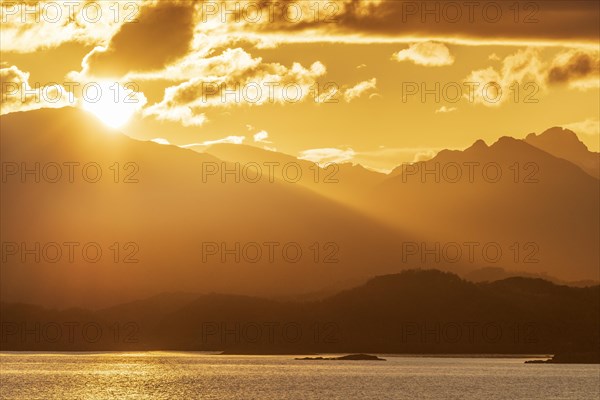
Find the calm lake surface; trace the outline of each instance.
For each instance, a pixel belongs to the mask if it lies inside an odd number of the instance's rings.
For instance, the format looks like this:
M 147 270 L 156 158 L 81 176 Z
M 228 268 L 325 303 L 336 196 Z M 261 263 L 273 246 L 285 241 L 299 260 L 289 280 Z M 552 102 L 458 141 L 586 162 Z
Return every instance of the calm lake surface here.
M 586 365 L 524 364 L 524 358 L 458 358 L 385 356 L 386 362 L 340 361 L 296 361 L 293 356 L 228 356 L 197 353 L 153 352 L 134 353 L 0 353 L 0 399 L 98 399 L 258 399 L 262 400 L 313 399 L 547 399 L 600 399 L 600 365 Z

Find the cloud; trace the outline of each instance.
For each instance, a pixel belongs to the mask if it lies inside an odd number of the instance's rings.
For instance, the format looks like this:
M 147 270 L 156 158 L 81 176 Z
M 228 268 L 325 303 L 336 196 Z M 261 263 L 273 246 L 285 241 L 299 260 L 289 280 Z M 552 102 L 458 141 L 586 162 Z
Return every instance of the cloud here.
M 597 51 L 572 50 L 560 52 L 549 62 L 542 61 L 539 49 L 531 47 L 519 50 L 503 59 L 499 70 L 493 67 L 472 71 L 463 81 L 469 89 L 465 97 L 479 104 L 490 106 L 498 106 L 514 98 L 515 94 L 514 84 L 517 83 L 520 95 L 518 101 L 536 101 L 538 93 L 545 91 L 551 86 L 567 84 L 569 88 L 584 90 L 600 87 L 600 57 Z
M 215 140 L 206 141 L 198 143 L 185 144 L 177 147 L 184 148 L 190 148 L 200 146 L 209 146 L 215 144 L 229 143 L 234 144 L 241 144 L 246 138 L 242 136 L 229 136 L 224 138 Z M 155 138 L 150 141 L 162 145 L 171 145 L 170 141 L 164 138 Z
M 434 113 L 449 113 L 457 110 L 457 108 L 455 107 L 450 107 L 442 106 L 434 111 L 436 112 Z
M 317 104 L 332 103 L 339 103 L 339 96 L 338 96 L 341 92 L 337 85 L 325 85 L 320 91 L 322 92 L 318 94 L 314 100 Z
M 577 133 L 592 136 L 596 136 L 600 135 L 600 120 L 592 118 L 585 119 L 587 120 L 561 125 L 566 128 L 571 130 Z
M 144 116 L 153 115 L 158 121 L 163 121 L 180 122 L 184 127 L 201 126 L 208 120 L 205 113 L 200 112 L 197 107 L 192 107 L 184 105 L 173 107 L 162 107 L 155 105 L 143 111 Z
M 346 102 L 350 102 L 355 99 L 360 97 L 363 94 L 369 91 L 376 89 L 376 85 L 377 81 L 376 78 L 369 79 L 371 80 L 361 82 L 350 88 L 345 90 L 344 94 L 344 98 Z
M 182 53 L 184 47 L 191 43 L 196 50 L 206 41 L 227 41 L 251 43 L 262 48 L 288 42 L 405 43 L 417 40 L 446 40 L 454 43 L 475 44 L 489 43 L 513 44 L 519 41 L 553 43 L 557 42 L 597 47 L 599 10 L 594 1 L 563 1 L 541 0 L 532 5 L 526 4 L 516 6 L 511 2 L 486 1 L 476 2 L 426 2 L 363 0 L 335 0 L 312 2 L 303 0 L 261 1 L 240 1 L 233 5 L 227 0 L 196 1 L 176 0 L 133 0 L 116 2 L 91 0 L 76 2 L 62 2 L 40 0 L 27 2 L 29 7 L 35 6 L 41 12 L 48 5 L 61 7 L 60 19 L 52 22 L 47 18 L 27 18 L 25 23 L 21 22 L 22 13 L 17 9 L 25 3 L 9 1 L 1 2 L 3 20 L 1 26 L 0 43 L 3 51 L 31 52 L 72 42 L 105 47 L 114 35 L 114 39 L 105 53 L 97 49 L 90 59 L 92 72 L 103 73 L 122 71 L 128 65 L 143 70 L 162 64 Z M 132 14 L 139 19 L 134 23 L 125 22 Z M 74 16 L 69 11 L 69 3 L 76 3 Z M 92 8 L 90 13 L 84 14 L 81 8 Z M 88 14 L 94 18 L 93 22 L 84 17 Z M 123 60 L 114 58 L 119 53 Z M 95 14 L 101 15 L 96 22 Z
M 1 90 L 0 115 L 8 114 L 12 112 L 25 111 L 46 108 L 59 108 L 71 105 L 75 105 L 77 100 L 73 94 L 68 92 L 62 85 L 56 84 L 44 86 L 35 83 L 33 88 L 29 81 L 30 74 L 21 70 L 14 65 L 9 67 L 0 68 L 0 86 Z
M 382 146 L 376 150 L 356 152 L 354 157 L 354 161 L 364 166 L 380 172 L 387 173 L 391 172 L 390 165 L 398 166 L 404 163 L 420 161 L 433 158 L 442 148 L 419 147 L 398 147 L 390 148 Z
M 320 165 L 324 165 L 332 163 L 342 163 L 351 161 L 354 157 L 356 153 L 350 147 L 344 150 L 335 148 L 319 148 L 317 149 L 312 149 L 301 151 L 298 158 L 301 159 L 311 161 L 319 164 Z
M 165 89 L 163 100 L 145 109 L 145 116 L 154 116 L 160 120 L 180 121 L 189 125 L 201 125 L 206 119 L 199 110 L 212 107 L 226 107 L 246 105 L 261 105 L 269 103 L 294 103 L 303 101 L 309 96 L 316 79 L 324 75 L 327 70 L 323 64 L 316 62 L 307 68 L 298 63 L 294 63 L 289 67 L 276 63 L 263 63 L 261 58 L 254 58 L 241 48 L 225 50 L 222 54 L 203 60 L 192 68 L 198 75 L 177 85 Z M 177 75 L 184 70 L 191 72 L 184 67 L 177 70 Z
M 267 131 L 262 130 L 257 133 L 253 135 L 254 142 L 271 143 L 270 141 L 266 140 L 267 138 L 268 140 L 269 135 Z
M 163 71 L 154 71 L 143 73 L 131 73 L 126 76 L 133 80 L 156 80 L 158 79 L 176 82 L 185 81 L 202 76 L 208 79 L 212 78 L 223 77 L 234 74 L 239 74 L 245 71 L 249 71 L 260 68 L 262 62 L 262 58 L 253 58 L 247 51 L 240 47 L 230 48 L 226 47 L 219 52 L 213 51 L 206 49 L 200 51 L 196 50 L 192 51 L 183 58 L 169 65 Z
M 245 139 L 245 136 L 228 136 L 221 139 L 205 141 L 204 142 L 187 144 L 178 147 L 184 148 L 188 148 L 200 146 L 210 146 L 210 145 L 227 143 L 234 144 L 242 144 Z
M 502 61 L 502 66 L 499 71 L 492 67 L 473 71 L 462 81 L 468 89 L 465 98 L 474 103 L 492 107 L 498 106 L 514 98 L 511 94 L 511 88 L 516 82 L 519 86 L 522 92 L 533 93 L 545 88 L 545 66 L 541 60 L 539 54 L 539 50 L 532 48 L 520 49 L 515 53 L 506 57 Z
M 598 51 L 590 52 L 586 52 L 579 50 L 571 50 L 558 54 L 553 61 L 547 73 L 547 79 L 550 84 L 568 84 L 571 88 L 575 88 L 583 90 L 600 87 L 600 57 Z
M 418 65 L 427 66 L 446 66 L 454 63 L 454 58 L 450 53 L 449 49 L 443 43 L 429 42 L 418 42 L 420 43 L 411 44 L 408 49 L 402 50 L 392 55 L 392 59 L 399 62 L 406 61 L 410 61 Z
M 220 139 L 209 141 L 207 141 L 203 142 L 203 145 L 208 145 L 224 143 L 241 144 L 242 144 L 246 137 L 242 136 L 227 136 L 227 137 Z
M 428 150 L 418 152 L 414 155 L 413 162 L 418 162 L 427 161 L 432 159 L 437 155 L 438 151 L 430 149 Z
M 194 30 L 194 2 L 186 1 L 169 1 L 158 2 L 142 7 L 137 23 L 124 24 L 112 38 L 107 47 L 97 47 L 84 58 L 84 73 L 94 76 L 102 76 L 121 77 L 132 71 L 149 71 L 161 69 L 175 60 L 186 55 L 192 42 Z
M 332 0 L 325 3 L 330 6 L 317 16 L 309 8 L 312 3 L 300 0 L 287 0 L 278 3 L 279 7 L 272 8 L 272 2 L 262 2 L 263 18 L 257 23 L 246 23 L 244 29 L 264 33 L 278 34 L 275 40 L 284 41 L 345 41 L 352 42 L 365 41 L 369 43 L 404 38 L 452 38 L 459 42 L 471 43 L 476 42 L 488 43 L 495 41 L 503 43 L 528 39 L 528 41 L 597 43 L 599 10 L 595 2 L 541 0 L 532 4 L 519 4 L 517 9 L 513 3 L 486 0 L 478 2 L 427 2 L 364 0 Z M 292 19 L 285 10 L 290 8 L 301 9 L 299 18 Z M 269 13 L 270 6 L 275 12 Z
M 132 0 L 125 2 L 114 2 L 89 0 L 84 2 L 79 1 L 63 2 L 47 0 L 40 0 L 35 2 L 5 1 L 0 3 L 0 16 L 2 20 L 0 26 L 0 46 L 3 52 L 30 53 L 43 49 L 57 47 L 65 43 L 81 43 L 87 45 L 97 45 L 105 43 L 120 29 L 122 25 L 134 22 L 142 0 Z
M 147 101 L 144 94 L 128 84 L 123 85 L 119 82 L 103 80 L 91 81 L 76 81 L 65 82 L 64 86 L 55 82 L 44 86 L 39 83 L 29 82 L 30 74 L 21 70 L 16 66 L 7 67 L 5 63 L 0 70 L 1 104 L 1 114 L 46 108 L 79 107 L 92 113 L 108 124 L 121 124 L 143 108 Z
M 150 141 L 152 142 L 163 145 L 170 145 L 170 143 L 167 139 L 163 138 L 155 138 Z
M 388 168 L 391 165 L 397 166 L 403 163 L 412 162 L 425 161 L 434 157 L 442 148 L 419 147 L 411 148 L 406 147 L 400 148 L 388 148 L 381 146 L 379 149 L 370 151 L 356 151 L 351 148 L 342 149 L 340 148 L 321 148 L 306 150 L 300 152 L 298 158 L 314 162 L 322 166 L 331 163 L 345 163 L 349 162 L 362 165 L 369 169 L 383 173 L 389 173 L 392 169 Z

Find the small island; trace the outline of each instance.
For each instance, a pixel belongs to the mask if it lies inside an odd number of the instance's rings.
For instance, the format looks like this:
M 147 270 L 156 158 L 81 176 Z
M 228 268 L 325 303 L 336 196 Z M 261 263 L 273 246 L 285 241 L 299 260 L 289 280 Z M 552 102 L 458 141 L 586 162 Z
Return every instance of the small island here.
M 336 357 L 313 357 L 295 358 L 295 360 L 324 360 L 347 361 L 386 361 L 386 360 L 373 355 L 361 354 L 354 354 L 350 355 Z
M 587 352 L 583 353 L 562 353 L 554 355 L 552 358 L 545 360 L 531 360 L 525 361 L 525 363 L 538 364 L 543 363 L 566 364 L 600 364 L 600 353 L 594 352 Z

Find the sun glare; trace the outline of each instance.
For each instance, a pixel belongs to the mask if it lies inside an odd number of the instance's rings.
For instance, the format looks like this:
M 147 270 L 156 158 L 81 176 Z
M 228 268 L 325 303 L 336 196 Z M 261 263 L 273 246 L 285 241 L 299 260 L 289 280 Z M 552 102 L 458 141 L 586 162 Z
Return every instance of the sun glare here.
M 123 126 L 128 122 L 138 109 L 142 107 L 145 102 L 145 98 L 130 87 L 125 87 L 113 82 L 96 82 L 88 85 L 86 89 L 82 94 L 82 108 L 87 111 L 93 114 L 109 127 L 115 128 L 119 128 Z

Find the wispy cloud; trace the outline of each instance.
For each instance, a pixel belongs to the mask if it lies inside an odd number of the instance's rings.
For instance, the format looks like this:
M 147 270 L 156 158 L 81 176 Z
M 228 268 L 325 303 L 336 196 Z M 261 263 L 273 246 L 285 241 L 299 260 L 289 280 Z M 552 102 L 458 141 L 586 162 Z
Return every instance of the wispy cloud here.
M 436 112 L 434 113 L 450 113 L 455 111 L 458 109 L 455 107 L 450 107 L 442 106 L 434 111 Z
M 450 53 L 449 49 L 442 43 L 433 42 L 421 42 L 410 45 L 408 49 L 402 50 L 392 55 L 392 59 L 399 62 L 406 61 L 412 62 L 418 65 L 436 67 L 452 65 L 454 62 L 454 58 Z
M 561 125 L 579 134 L 589 135 L 592 136 L 596 136 L 600 135 L 600 121 L 596 118 L 589 118 L 582 121 Z
M 345 102 L 349 102 L 360 97 L 362 95 L 368 92 L 376 89 L 377 82 L 376 78 L 369 79 L 371 80 L 361 82 L 350 88 L 345 90 L 344 95 Z
M 268 132 L 264 130 L 262 130 L 253 135 L 254 142 L 263 143 L 272 143 L 272 142 L 267 140 L 269 136 Z
M 316 149 L 312 149 L 301 151 L 298 158 L 314 162 L 320 165 L 324 165 L 330 163 L 339 163 L 348 162 L 352 160 L 356 154 L 353 149 L 349 148 L 345 149 L 331 148 L 318 148 Z
M 207 141 L 182 145 L 178 147 L 184 148 L 188 148 L 200 146 L 210 146 L 210 145 L 227 143 L 236 144 L 242 144 L 245 139 L 245 136 L 227 136 L 227 137 L 220 139 Z

